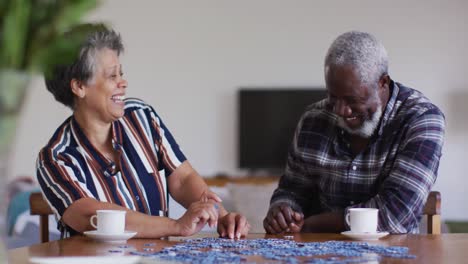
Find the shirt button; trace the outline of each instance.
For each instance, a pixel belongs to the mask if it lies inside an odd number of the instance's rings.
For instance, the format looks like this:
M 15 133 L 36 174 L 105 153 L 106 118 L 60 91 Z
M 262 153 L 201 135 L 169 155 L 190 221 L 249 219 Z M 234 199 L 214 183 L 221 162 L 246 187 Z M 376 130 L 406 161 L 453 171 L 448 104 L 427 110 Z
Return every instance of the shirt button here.
M 138 201 L 141 199 L 139 198 L 141 197 L 137 196 L 134 198 Z
M 352 168 L 354 171 L 358 168 L 354 165 Z

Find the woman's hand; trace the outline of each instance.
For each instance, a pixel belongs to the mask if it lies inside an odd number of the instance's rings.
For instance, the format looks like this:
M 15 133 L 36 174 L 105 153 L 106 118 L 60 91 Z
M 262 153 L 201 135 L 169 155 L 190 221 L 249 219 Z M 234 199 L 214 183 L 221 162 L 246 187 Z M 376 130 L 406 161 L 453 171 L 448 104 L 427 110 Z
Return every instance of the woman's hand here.
M 221 238 L 222 237 L 227 237 L 231 239 L 243 237 L 247 235 L 250 229 L 250 225 L 244 216 L 237 213 L 227 213 L 227 214 L 219 218 L 218 222 L 218 226 L 217 230 Z
M 187 210 L 182 217 L 176 220 L 178 232 L 176 232 L 182 236 L 189 236 L 199 232 L 204 226 L 208 223 L 210 227 L 214 227 L 218 220 L 218 213 L 215 207 L 215 203 L 211 201 L 199 201 L 191 204 Z
M 215 207 L 218 211 L 219 218 L 218 221 L 218 226 L 217 230 L 221 238 L 222 237 L 227 237 L 231 239 L 235 238 L 239 238 L 247 235 L 250 229 L 250 225 L 244 216 L 240 214 L 236 213 L 228 213 L 221 204 L 222 201 L 218 195 L 211 191 L 207 189 L 202 195 L 200 201 L 209 201 L 217 203 Z
M 220 197 L 215 193 L 208 189 L 201 194 L 200 201 L 205 202 L 212 201 L 217 203 L 221 203 L 222 201 Z

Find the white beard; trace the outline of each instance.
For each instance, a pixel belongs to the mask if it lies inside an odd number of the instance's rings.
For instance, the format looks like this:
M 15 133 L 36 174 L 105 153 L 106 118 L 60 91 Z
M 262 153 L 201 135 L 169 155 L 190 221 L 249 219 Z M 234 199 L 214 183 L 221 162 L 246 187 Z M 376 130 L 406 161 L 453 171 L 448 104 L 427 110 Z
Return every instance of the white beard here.
M 379 99 L 376 112 L 374 112 L 370 120 L 365 120 L 361 126 L 361 127 L 355 129 L 351 128 L 345 123 L 344 118 L 340 117 L 338 117 L 338 126 L 346 130 L 348 133 L 359 136 L 363 138 L 370 138 L 373 134 L 379 124 L 380 119 L 382 115 L 382 104 L 380 100 Z

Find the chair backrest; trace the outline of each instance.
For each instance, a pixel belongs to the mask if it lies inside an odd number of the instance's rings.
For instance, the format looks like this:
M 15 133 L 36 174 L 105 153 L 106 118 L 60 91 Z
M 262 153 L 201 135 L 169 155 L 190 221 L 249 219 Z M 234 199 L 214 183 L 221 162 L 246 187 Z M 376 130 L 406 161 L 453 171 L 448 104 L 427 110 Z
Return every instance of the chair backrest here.
M 40 235 L 40 239 L 41 243 L 48 242 L 49 240 L 48 219 L 49 215 L 53 214 L 52 210 L 40 192 L 35 192 L 30 195 L 29 199 L 30 207 L 30 215 L 39 215 L 40 218 L 39 223 Z
M 427 217 L 427 233 L 430 234 L 441 234 L 441 196 L 440 192 L 436 191 L 431 191 L 427 199 L 425 206 L 423 210 L 423 214 L 428 216 Z

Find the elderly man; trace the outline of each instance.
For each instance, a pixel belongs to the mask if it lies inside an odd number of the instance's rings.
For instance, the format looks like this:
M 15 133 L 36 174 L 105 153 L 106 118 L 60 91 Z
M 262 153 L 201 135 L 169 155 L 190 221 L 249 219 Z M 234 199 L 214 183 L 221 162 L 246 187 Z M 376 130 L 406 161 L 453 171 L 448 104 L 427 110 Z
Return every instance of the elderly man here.
M 294 232 L 340 232 L 348 229 L 344 217 L 349 207 L 379 208 L 378 230 L 393 233 L 417 233 L 424 205 L 430 190 L 436 179 L 443 144 L 445 123 L 443 113 L 420 92 L 393 81 L 389 76 L 387 52 L 381 43 L 373 36 L 367 33 L 351 31 L 340 35 L 331 45 L 325 59 L 325 76 L 328 98 L 308 107 L 298 125 L 288 156 L 286 169 L 271 199 L 270 207 L 264 222 L 264 228 L 269 233 Z

